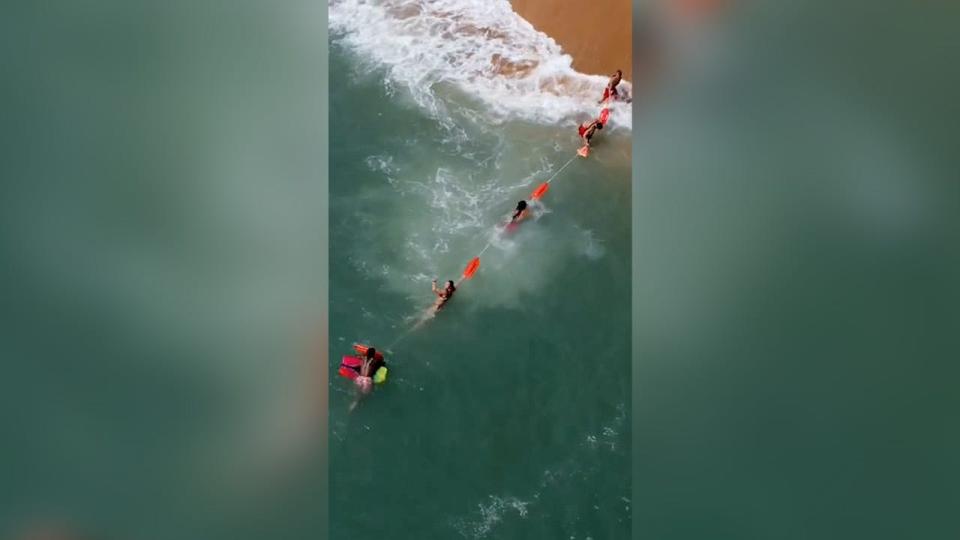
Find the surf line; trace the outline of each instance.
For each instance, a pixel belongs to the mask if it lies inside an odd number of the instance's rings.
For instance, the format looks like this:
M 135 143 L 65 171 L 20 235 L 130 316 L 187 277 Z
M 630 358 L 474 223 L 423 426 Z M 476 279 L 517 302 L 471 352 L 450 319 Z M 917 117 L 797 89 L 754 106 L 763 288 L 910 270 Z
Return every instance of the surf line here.
M 587 146 L 584 146 L 545 181 L 538 186 L 530 195 L 530 201 L 539 201 L 547 192 L 551 183 L 571 164 L 579 157 L 586 159 L 589 154 Z M 493 240 L 488 240 L 486 244 L 474 258 L 469 261 L 455 285 L 458 288 L 464 282 L 472 278 L 480 267 L 480 258 L 493 244 Z M 391 343 L 387 346 L 385 350 L 392 353 L 392 348 L 435 315 L 436 311 L 432 305 L 412 326 L 402 333 Z M 598 120 L 606 124 L 610 114 L 609 107 L 605 105 L 600 112 Z
M 586 158 L 588 154 L 582 152 L 583 147 L 544 182 L 541 184 L 531 193 L 530 200 L 537 201 L 545 195 L 549 188 L 549 185 L 572 163 L 579 157 Z M 492 244 L 492 240 L 488 240 L 486 244 L 475 258 L 470 261 L 464 271 L 461 278 L 456 284 L 458 286 L 464 281 L 470 279 L 478 269 L 480 264 L 480 258 Z M 600 117 L 600 121 L 606 121 L 609 116 L 609 108 L 605 107 L 601 110 Z
M 458 289 L 463 282 L 472 278 L 476 273 L 480 266 L 480 259 L 484 254 L 493 244 L 493 240 L 488 240 L 477 256 L 470 260 L 464 269 L 455 285 Z M 586 157 L 578 153 L 573 156 L 556 171 L 552 176 L 542 183 L 531 193 L 530 201 L 539 201 L 547 192 L 551 183 L 572 163 L 579 157 Z M 431 305 L 425 312 L 413 325 L 402 333 L 391 343 L 386 347 L 386 351 L 392 353 L 392 348 L 424 324 L 435 315 L 436 312 Z
M 488 240 L 486 244 L 475 257 L 470 260 L 462 272 L 460 277 L 455 284 L 456 289 L 460 287 L 462 283 L 472 278 L 476 273 L 480 266 L 480 258 L 493 244 L 492 240 Z M 401 334 L 391 343 L 387 346 L 386 351 L 392 353 L 392 348 L 414 331 L 418 329 L 429 320 L 434 317 L 437 311 L 435 307 L 431 306 L 425 310 L 415 323 Z M 547 191 L 549 184 L 556 176 L 556 173 L 552 178 L 538 187 L 531 195 L 530 199 L 533 201 L 539 200 Z M 577 157 L 575 156 L 571 160 L 566 163 L 563 168 L 570 164 Z

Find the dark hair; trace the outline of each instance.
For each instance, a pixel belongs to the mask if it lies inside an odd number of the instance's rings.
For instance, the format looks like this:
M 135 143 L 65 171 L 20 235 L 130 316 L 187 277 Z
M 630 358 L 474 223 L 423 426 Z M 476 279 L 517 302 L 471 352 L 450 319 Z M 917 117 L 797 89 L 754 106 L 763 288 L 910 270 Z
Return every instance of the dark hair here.
M 603 123 L 599 121 L 596 122 L 597 129 L 603 129 Z
M 619 69 L 617 69 L 616 71 L 616 75 L 617 74 L 622 76 L 622 71 Z
M 521 210 L 526 208 L 527 206 L 527 202 L 524 200 L 520 200 L 517 205 L 517 209 Z
M 455 290 L 455 286 L 453 280 L 448 280 L 447 283 L 447 287 Z
M 366 352 L 366 358 L 371 359 L 375 358 L 377 352 L 375 348 L 373 347 L 369 347 Z

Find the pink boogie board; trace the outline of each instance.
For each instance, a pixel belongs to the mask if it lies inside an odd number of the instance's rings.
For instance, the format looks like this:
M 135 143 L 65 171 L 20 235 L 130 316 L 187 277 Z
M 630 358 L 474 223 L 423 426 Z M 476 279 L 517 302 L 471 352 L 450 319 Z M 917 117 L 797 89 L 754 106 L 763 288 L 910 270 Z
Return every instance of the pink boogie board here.
M 342 358 L 339 374 L 344 377 L 351 379 L 355 379 L 358 375 L 358 373 L 354 368 L 359 369 L 362 365 L 362 359 L 356 357 L 344 355 Z

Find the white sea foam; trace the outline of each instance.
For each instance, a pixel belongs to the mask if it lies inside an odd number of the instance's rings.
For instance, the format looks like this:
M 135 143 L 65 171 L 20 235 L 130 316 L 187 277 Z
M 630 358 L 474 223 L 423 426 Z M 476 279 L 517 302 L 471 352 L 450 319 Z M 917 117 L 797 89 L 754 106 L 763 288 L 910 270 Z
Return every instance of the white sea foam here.
M 513 511 L 521 518 L 526 518 L 530 501 L 524 501 L 514 497 L 489 496 L 489 504 L 479 504 L 477 512 L 469 519 L 458 520 L 453 525 L 464 538 L 482 539 L 488 536 L 497 525 L 503 521 L 508 511 Z
M 399 171 L 398 167 L 395 166 L 393 156 L 387 155 L 371 155 L 366 158 L 365 162 L 369 169 L 374 172 L 378 172 L 383 174 L 391 185 L 396 185 L 396 177 Z
M 601 427 L 599 433 L 586 435 L 588 454 L 576 451 L 562 462 L 554 464 L 543 471 L 542 478 L 537 487 L 523 499 L 510 495 L 497 496 L 489 494 L 487 502 L 477 504 L 477 509 L 466 517 L 452 520 L 451 524 L 464 538 L 481 539 L 490 537 L 495 528 L 515 513 L 518 518 L 527 518 L 532 506 L 534 519 L 547 516 L 537 512 L 542 505 L 541 496 L 560 489 L 566 489 L 576 484 L 578 478 L 584 480 L 596 473 L 596 456 L 592 453 L 599 449 L 614 452 L 618 450 L 616 442 L 621 436 L 618 431 L 626 421 L 626 403 L 621 403 L 616 406 L 617 413 L 611 421 Z M 618 500 L 626 504 L 623 511 L 629 516 L 631 500 L 625 496 L 620 496 Z M 612 499 L 609 507 L 618 506 Z M 600 505 L 593 505 L 593 509 L 599 511 Z
M 592 260 L 596 260 L 603 257 L 605 255 L 606 251 L 601 240 L 597 238 L 591 230 L 581 229 L 582 246 L 581 251 L 582 255 Z
M 572 68 L 572 60 L 552 38 L 539 31 L 513 11 L 508 0 L 330 0 L 329 22 L 334 42 L 354 52 L 358 64 L 385 70 L 388 93 L 402 89 L 429 114 L 450 127 L 450 107 L 458 107 L 463 117 L 475 117 L 476 113 L 463 104 L 457 105 L 449 99 L 451 89 L 460 92 L 470 101 L 482 103 L 485 119 L 490 122 L 518 119 L 549 124 L 585 119 L 598 113 L 597 101 L 606 83 L 606 76 L 581 74 Z M 612 107 L 612 128 L 628 128 L 632 126 L 630 105 L 619 103 Z M 625 82 L 620 86 L 629 93 L 630 85 Z

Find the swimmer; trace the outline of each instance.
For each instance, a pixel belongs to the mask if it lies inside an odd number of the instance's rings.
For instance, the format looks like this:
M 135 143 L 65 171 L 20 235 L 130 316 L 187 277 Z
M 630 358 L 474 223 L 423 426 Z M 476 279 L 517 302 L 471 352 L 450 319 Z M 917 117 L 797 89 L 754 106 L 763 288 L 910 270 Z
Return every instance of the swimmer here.
M 438 297 L 433 310 L 436 312 L 443 308 L 446 302 L 450 300 L 456 290 L 453 280 L 447 280 L 445 287 L 441 289 L 437 287 L 437 281 L 435 278 L 432 283 L 432 290 Z
M 382 354 L 378 354 L 377 350 L 373 347 L 369 347 L 366 352 L 360 371 L 360 376 L 373 377 L 380 368 L 387 366 Z
M 589 147 L 591 139 L 595 135 L 597 131 L 603 129 L 603 123 L 598 120 L 591 121 L 593 122 L 581 124 L 578 128 L 578 132 L 581 138 L 584 142 L 585 146 Z
M 517 203 L 517 206 L 515 212 L 511 218 L 511 223 L 514 223 L 525 217 L 528 205 L 526 201 L 522 200 Z
M 366 352 L 358 375 L 354 380 L 358 390 L 358 395 L 356 399 L 350 406 L 350 412 L 354 409 L 362 398 L 372 392 L 374 386 L 374 382 L 373 378 L 379 368 L 384 367 L 386 364 L 381 355 L 377 358 L 378 354 L 374 347 L 369 347 Z
M 597 103 L 601 104 L 609 100 L 613 100 L 614 101 L 622 99 L 617 89 L 618 86 L 622 79 L 622 71 L 618 69 L 610 78 L 608 83 L 604 91 L 602 99 Z M 628 98 L 623 100 L 629 103 L 630 99 Z

